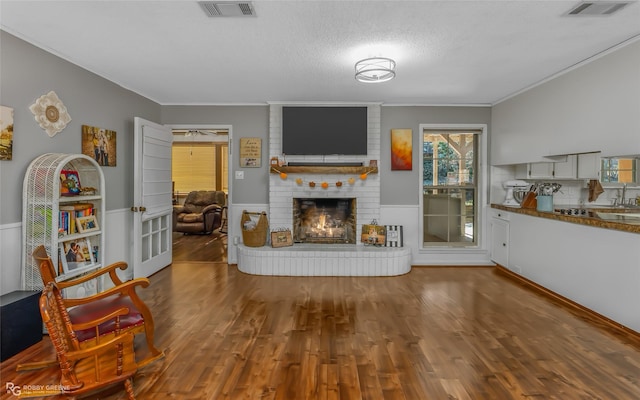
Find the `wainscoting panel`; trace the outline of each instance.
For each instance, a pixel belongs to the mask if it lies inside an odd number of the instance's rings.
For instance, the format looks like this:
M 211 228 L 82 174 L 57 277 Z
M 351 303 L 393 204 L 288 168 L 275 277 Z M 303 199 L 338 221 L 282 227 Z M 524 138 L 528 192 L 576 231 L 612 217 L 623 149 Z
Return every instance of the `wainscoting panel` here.
M 3 295 L 18 290 L 22 289 L 21 277 L 22 231 L 22 223 L 13 223 L 11 224 L 0 225 L 0 294 Z
M 131 262 L 131 239 L 132 223 L 131 212 L 127 209 L 107 211 L 105 220 L 107 221 L 105 232 L 106 252 L 104 261 L 108 264 L 118 261 L 126 261 L 130 267 L 124 271 L 118 271 L 118 275 L 123 279 L 131 279 L 133 275 L 133 266 Z M 17 290 L 22 290 L 21 276 L 22 248 L 22 223 L 0 225 L 0 294 L 5 294 Z
M 421 237 L 418 221 L 421 216 L 421 211 L 419 205 L 404 205 L 400 206 L 384 205 L 381 207 L 379 223 L 385 225 L 402 225 L 404 233 L 404 247 L 411 247 L 412 255 L 412 264 L 413 266 L 474 265 L 483 266 L 494 265 L 490 258 L 487 248 L 488 238 L 481 238 L 481 246 L 472 248 L 450 247 L 444 247 L 422 248 Z M 482 230 L 483 234 L 485 234 L 485 230 Z

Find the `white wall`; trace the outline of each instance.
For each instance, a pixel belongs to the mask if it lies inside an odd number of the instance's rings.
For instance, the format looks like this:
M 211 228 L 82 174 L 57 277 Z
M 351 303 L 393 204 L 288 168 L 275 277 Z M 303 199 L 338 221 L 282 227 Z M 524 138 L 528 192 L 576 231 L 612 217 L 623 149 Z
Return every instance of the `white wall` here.
M 640 39 L 627 45 L 500 103 L 492 107 L 492 142 L 491 149 L 492 165 L 500 165 L 542 161 L 544 156 L 599 151 L 605 156 L 640 154 L 640 46 Z

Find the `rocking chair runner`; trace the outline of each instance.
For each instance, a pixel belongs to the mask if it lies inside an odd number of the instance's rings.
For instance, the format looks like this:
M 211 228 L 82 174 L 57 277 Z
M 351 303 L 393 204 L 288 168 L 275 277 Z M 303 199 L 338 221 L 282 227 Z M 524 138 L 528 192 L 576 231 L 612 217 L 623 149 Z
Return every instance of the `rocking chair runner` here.
M 121 308 L 99 318 L 76 325 L 71 322 L 58 287 L 54 282 L 50 282 L 44 289 L 40 299 L 40 309 L 43 320 L 55 349 L 61 372 L 59 392 L 44 393 L 44 395 L 57 395 L 62 394 L 74 396 L 98 392 L 120 382 L 124 382 L 127 397 L 131 400 L 135 399 L 132 383 L 132 378 L 138 367 L 136 363 L 133 345 L 133 333 L 130 331 L 122 333 L 120 329 L 120 319 L 127 316 L 129 309 Z M 99 341 L 92 345 L 81 347 L 74 331 L 89 329 L 95 330 L 98 336 L 99 326 L 108 320 L 115 320 L 114 336 L 107 341 Z
M 157 349 L 154 344 L 154 324 L 152 315 L 146 304 L 140 299 L 135 290 L 137 286 L 146 287 L 150 284 L 147 278 L 139 278 L 125 282 L 121 281 L 116 272 L 118 268 L 127 269 L 127 264 L 123 262 L 117 262 L 92 273 L 73 280 L 56 283 L 60 290 L 78 285 L 108 273 L 115 286 L 95 295 L 84 298 L 74 299 L 61 299 L 62 305 L 67 309 L 71 323 L 77 327 L 86 322 L 121 309 L 128 309 L 127 314 L 119 318 L 119 329 L 124 332 L 144 333 L 150 354 L 138 363 L 141 367 L 164 356 L 163 352 Z M 111 318 L 102 322 L 97 330 L 80 328 L 74 333 L 82 348 L 87 343 L 97 342 L 113 335 L 116 329 L 116 318 Z M 33 253 L 33 257 L 39 265 L 42 279 L 45 287 L 51 283 L 55 283 L 55 271 L 52 260 L 48 255 L 44 246 L 38 246 Z M 57 361 L 37 362 L 19 364 L 16 370 L 23 371 L 48 367 L 56 365 Z

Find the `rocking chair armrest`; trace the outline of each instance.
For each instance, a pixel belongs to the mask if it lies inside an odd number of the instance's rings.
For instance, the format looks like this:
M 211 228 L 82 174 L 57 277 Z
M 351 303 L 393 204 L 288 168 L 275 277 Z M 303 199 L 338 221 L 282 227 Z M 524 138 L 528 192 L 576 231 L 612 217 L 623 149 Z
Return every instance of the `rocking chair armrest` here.
M 113 351 L 114 346 L 121 344 L 129 345 L 133 346 L 134 336 L 132 332 L 126 332 L 117 336 L 107 341 L 94 346 L 73 351 L 66 353 L 65 356 L 71 361 L 79 360 L 98 355 L 107 351 Z
M 116 318 L 120 316 L 125 316 L 129 314 L 129 308 L 123 307 L 112 312 L 99 318 L 86 322 L 76 324 L 72 324 L 73 331 L 78 331 L 96 327 L 105 322 Z
M 120 261 L 99 269 L 91 273 L 75 279 L 65 281 L 57 282 L 57 284 L 60 289 L 64 289 L 70 287 L 83 283 L 101 276 L 106 273 L 109 273 L 114 284 L 122 283 L 119 278 L 116 278 L 118 282 L 114 281 L 113 275 L 117 276 L 114 271 L 119 268 L 123 270 L 127 269 L 129 265 L 125 262 Z
M 85 304 L 117 294 L 128 295 L 137 304 L 138 296 L 134 289 L 138 286 L 145 288 L 149 286 L 150 282 L 147 278 L 137 278 L 125 282 L 120 285 L 108 289 L 91 296 L 74 299 L 65 299 L 63 300 L 66 307 L 70 307 Z

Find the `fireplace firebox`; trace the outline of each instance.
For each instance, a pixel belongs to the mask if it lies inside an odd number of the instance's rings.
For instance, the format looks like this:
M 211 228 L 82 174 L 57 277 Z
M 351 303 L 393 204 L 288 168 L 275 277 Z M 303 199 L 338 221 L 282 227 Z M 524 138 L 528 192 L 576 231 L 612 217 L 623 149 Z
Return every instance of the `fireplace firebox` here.
M 339 243 L 350 244 L 356 244 L 356 198 L 293 198 L 293 242 L 298 243 L 310 243 L 335 244 Z

